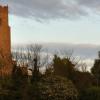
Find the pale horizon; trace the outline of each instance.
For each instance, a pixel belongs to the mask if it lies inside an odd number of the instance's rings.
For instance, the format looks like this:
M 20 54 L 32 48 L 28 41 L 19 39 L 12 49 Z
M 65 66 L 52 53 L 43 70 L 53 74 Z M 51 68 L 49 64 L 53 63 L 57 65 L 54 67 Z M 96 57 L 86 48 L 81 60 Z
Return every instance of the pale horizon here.
M 8 5 L 9 9 L 9 24 L 11 28 L 11 42 L 12 46 L 15 45 L 38 43 L 43 44 L 43 43 L 55 45 L 67 45 L 67 48 L 69 44 L 72 48 L 76 47 L 79 49 L 77 50 L 82 50 L 82 48 L 84 48 L 84 52 L 78 51 L 81 53 L 77 54 L 76 52 L 76 54 L 86 58 L 89 53 L 89 51 L 87 51 L 87 49 L 91 49 L 91 53 L 90 53 L 93 57 L 89 56 L 91 57 L 88 58 L 94 60 L 100 47 L 100 21 L 100 11 L 99 9 L 100 1 L 96 0 L 75 0 L 77 1 L 69 0 L 48 0 L 48 3 L 47 0 L 29 0 L 31 1 L 23 0 L 18 1 L 12 0 L 14 1 L 8 0 L 4 0 L 6 1 L 1 0 L 3 1 L 0 1 L 0 4 L 4 5 Z

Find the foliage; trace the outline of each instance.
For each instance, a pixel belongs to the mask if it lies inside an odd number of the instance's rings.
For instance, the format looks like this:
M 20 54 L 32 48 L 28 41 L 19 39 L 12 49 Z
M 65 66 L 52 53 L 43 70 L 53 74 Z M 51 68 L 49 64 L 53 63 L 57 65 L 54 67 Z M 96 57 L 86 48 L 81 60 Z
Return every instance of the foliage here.
M 91 70 L 92 74 L 94 75 L 97 80 L 97 86 L 100 85 L 100 59 L 96 59 L 98 60 L 95 60 L 95 62 Z
M 77 99 L 78 93 L 76 89 L 72 83 L 72 82 L 67 79 L 61 77 L 55 76 L 46 76 L 42 77 L 39 81 L 33 83 L 30 88 L 31 88 L 31 91 L 28 93 L 32 95 L 31 96 L 37 100 L 75 100 Z M 32 100 L 34 100 L 33 98 Z
M 93 75 L 90 75 L 92 74 L 88 72 L 84 72 L 76 71 L 73 76 L 73 79 L 72 80 L 74 84 L 77 88 L 80 92 L 81 91 L 87 88 L 91 88 L 90 87 L 95 85 L 96 81 L 95 83 L 95 77 L 94 79 Z
M 53 61 L 53 66 L 54 74 L 57 75 L 61 76 L 62 77 L 70 79 L 72 81 L 79 91 L 84 90 L 82 89 L 88 88 L 94 85 L 95 84 L 95 80 L 93 76 L 94 75 L 90 75 L 92 74 L 88 72 L 84 72 L 78 71 L 75 69 L 75 65 L 70 61 L 70 59 L 65 58 L 61 58 L 56 55 L 55 54 Z
M 81 93 L 80 100 L 100 100 L 100 86 L 99 88 L 95 87 L 90 87 L 92 88 L 89 88 L 85 90 Z
M 75 69 L 75 65 L 67 58 L 62 58 L 55 55 L 53 60 L 53 64 L 50 64 L 49 68 L 48 66 L 45 73 L 43 74 L 41 73 L 39 69 L 42 66 L 38 63 L 40 59 L 39 57 L 40 53 L 40 48 L 35 49 L 34 49 L 31 47 L 32 52 L 34 52 L 32 56 L 31 54 L 32 58 L 31 61 L 33 69 L 32 70 L 32 76 L 28 77 L 28 76 L 23 74 L 23 70 L 18 66 L 16 64 L 13 66 L 12 77 L 0 77 L 0 100 L 78 100 L 79 97 L 79 100 L 99 100 L 100 98 L 100 88 L 98 84 L 98 87 L 95 87 L 97 82 L 99 83 L 100 77 L 100 59 L 96 60 L 92 69 L 92 74 L 89 72 L 81 72 Z M 37 50 L 38 49 L 39 52 L 36 52 Z M 0 60 L 2 62 L 3 59 Z M 96 78 L 97 80 L 97 81 L 95 80 Z M 27 69 L 26 70 L 27 72 Z
M 64 77 L 66 77 L 70 79 L 73 77 L 73 74 L 75 70 L 74 67 L 76 65 L 72 64 L 72 63 L 69 59 L 65 58 L 62 59 L 56 55 L 55 55 L 53 60 L 54 74 Z

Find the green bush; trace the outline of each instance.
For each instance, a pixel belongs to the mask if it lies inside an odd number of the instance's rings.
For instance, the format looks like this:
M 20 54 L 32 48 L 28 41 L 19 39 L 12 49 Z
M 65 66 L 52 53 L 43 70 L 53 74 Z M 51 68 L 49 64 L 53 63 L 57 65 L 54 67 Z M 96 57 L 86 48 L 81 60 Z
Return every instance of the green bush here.
M 44 77 L 41 79 L 40 80 L 40 81 L 35 82 L 30 86 L 30 90 L 29 93 L 31 97 L 32 100 L 76 100 L 78 95 L 78 93 L 76 89 L 72 83 L 72 82 L 64 78 L 56 76 L 50 76 L 48 77 Z
M 81 93 L 80 100 L 100 100 L 100 87 L 92 87 L 90 88 L 89 88 L 85 90 Z

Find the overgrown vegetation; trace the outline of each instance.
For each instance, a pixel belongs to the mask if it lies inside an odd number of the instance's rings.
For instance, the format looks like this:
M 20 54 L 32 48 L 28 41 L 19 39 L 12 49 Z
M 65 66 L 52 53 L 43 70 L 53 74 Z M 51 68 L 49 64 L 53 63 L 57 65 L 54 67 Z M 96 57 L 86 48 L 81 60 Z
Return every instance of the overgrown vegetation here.
M 0 100 L 100 100 L 100 77 L 99 79 L 100 73 L 99 71 L 100 67 L 100 58 L 96 60 L 95 61 L 94 65 L 91 70 L 91 72 L 85 71 L 81 71 L 76 68 L 76 64 L 68 57 L 61 57 L 57 55 L 54 55 L 54 57 L 52 61 L 52 63 L 47 63 L 47 59 L 43 62 L 41 62 L 40 51 L 41 53 L 41 46 L 37 45 L 35 45 L 35 48 L 31 45 L 27 50 L 23 49 L 26 52 L 16 52 L 14 56 L 16 57 L 16 63 L 13 64 L 13 68 L 12 73 L 10 77 L 0 77 Z M 32 70 L 32 75 L 28 75 L 28 71 L 27 71 L 29 66 L 30 66 L 32 67 L 31 72 Z M 43 66 L 47 67 L 44 73 L 41 73 L 40 68 Z M 0 68 L 2 68 L 2 59 L 0 59 Z M 26 62 L 27 60 L 27 64 Z

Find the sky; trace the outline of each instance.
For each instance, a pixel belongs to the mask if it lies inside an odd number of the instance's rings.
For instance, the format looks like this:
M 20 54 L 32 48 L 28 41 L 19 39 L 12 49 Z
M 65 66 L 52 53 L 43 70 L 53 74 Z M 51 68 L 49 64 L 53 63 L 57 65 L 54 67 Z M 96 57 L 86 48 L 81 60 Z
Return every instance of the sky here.
M 45 47 L 49 48 L 50 52 L 52 51 L 51 49 L 55 50 L 55 48 L 58 49 L 64 49 L 62 50 L 73 49 L 74 51 L 74 56 L 78 56 L 83 58 L 85 62 L 89 65 L 87 66 L 92 66 L 94 62 L 94 59 L 97 58 L 97 53 L 100 49 L 100 0 L 0 0 L 0 4 L 4 5 L 8 5 L 9 9 L 9 24 L 11 28 L 11 41 L 12 45 L 19 44 L 41 43 L 45 43 Z
M 99 26 L 100 22 L 100 0 L 1 0 L 0 3 L 4 5 L 8 5 L 9 7 L 9 23 L 11 27 L 11 36 L 12 44 L 31 43 L 38 43 L 36 42 L 43 43 L 41 42 L 50 43 L 65 43 L 84 44 L 94 44 L 99 45 L 100 43 L 100 38 L 99 40 L 100 34 L 100 30 Z

